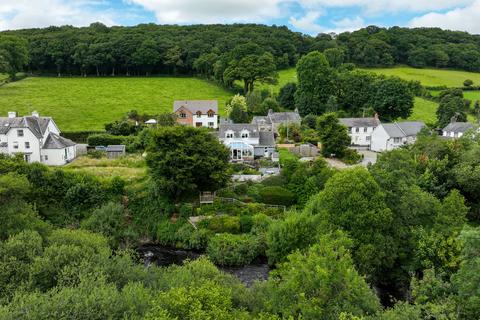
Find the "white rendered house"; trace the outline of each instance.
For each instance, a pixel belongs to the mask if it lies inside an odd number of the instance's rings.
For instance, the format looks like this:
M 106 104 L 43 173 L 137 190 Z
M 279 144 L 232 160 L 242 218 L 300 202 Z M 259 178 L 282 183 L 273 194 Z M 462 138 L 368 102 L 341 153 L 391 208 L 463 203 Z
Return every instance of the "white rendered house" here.
M 402 122 L 396 123 L 383 123 L 378 125 L 373 132 L 371 138 L 371 150 L 377 152 L 390 151 L 405 145 L 415 143 L 417 135 L 426 125 L 422 122 Z
M 459 138 L 461 137 L 467 132 L 474 129 L 474 125 L 472 123 L 466 122 L 453 122 L 449 124 L 442 130 L 442 136 L 448 138 Z
M 76 158 L 76 144 L 72 141 L 60 136 L 60 131 L 51 117 L 40 117 L 37 112 L 33 112 L 31 116 L 18 117 L 15 112 L 9 112 L 7 117 L 0 117 L 0 153 L 12 155 L 22 154 L 26 162 L 40 162 L 47 165 L 56 166 L 64 165 Z
M 231 151 L 231 161 L 249 161 L 256 158 L 267 157 L 271 157 L 275 150 L 275 144 L 274 133 L 270 131 L 261 131 L 257 124 L 230 124 L 221 124 L 218 134 L 219 140 L 223 142 Z
M 358 146 L 369 147 L 371 144 L 371 138 L 372 134 L 375 129 L 380 123 L 378 117 L 373 117 L 369 118 L 339 118 L 340 123 L 348 128 L 348 133 L 351 139 L 351 145 Z

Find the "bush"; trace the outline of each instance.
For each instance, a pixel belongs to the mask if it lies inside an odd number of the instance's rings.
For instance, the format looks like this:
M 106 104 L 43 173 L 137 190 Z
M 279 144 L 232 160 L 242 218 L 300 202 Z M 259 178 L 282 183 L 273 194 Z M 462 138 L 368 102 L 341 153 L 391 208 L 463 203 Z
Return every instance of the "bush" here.
M 206 249 L 209 239 L 212 235 L 212 231 L 205 229 L 201 229 L 195 230 L 191 224 L 187 223 L 181 226 L 177 231 L 175 235 L 176 241 L 176 247 L 178 247 L 189 250 L 202 250 Z
M 61 136 L 71 140 L 78 143 L 87 143 L 88 137 L 92 135 L 100 134 L 104 134 L 106 132 L 102 131 L 85 131 L 69 132 L 65 132 L 65 131 L 61 133 Z
M 262 181 L 262 185 L 271 187 L 274 186 L 283 186 L 287 183 L 285 179 L 282 175 L 276 175 L 267 178 Z
M 177 232 L 183 225 L 181 222 L 173 223 L 168 220 L 165 220 L 158 225 L 156 235 L 157 241 L 162 245 L 171 246 L 176 244 L 177 240 Z
M 289 206 L 294 204 L 295 200 L 295 195 L 287 189 L 277 186 L 271 187 L 266 187 L 260 190 L 259 193 L 260 198 L 263 203 L 275 205 L 282 205 Z
M 101 146 L 116 145 L 120 145 L 125 144 L 126 138 L 127 137 L 121 136 L 116 136 L 108 134 L 93 134 L 95 135 L 90 135 L 87 140 L 88 145 L 93 146 Z
M 362 157 L 356 150 L 350 149 L 346 149 L 342 158 L 342 161 L 347 164 L 352 165 L 359 163 L 362 159 Z
M 245 233 L 249 233 L 251 230 L 253 226 L 253 219 L 251 216 L 247 215 L 244 215 L 239 218 L 241 232 Z
M 223 266 L 241 266 L 250 264 L 259 254 L 259 250 L 260 246 L 257 238 L 250 235 L 242 235 L 220 234 L 211 238 L 208 244 L 207 251 L 208 256 L 215 264 Z
M 189 203 L 185 203 L 180 206 L 180 215 L 182 218 L 186 218 L 186 219 L 193 215 L 193 208 L 192 204 Z
M 206 228 L 216 233 L 230 233 L 235 234 L 240 233 L 240 221 L 239 217 L 224 215 L 220 216 L 217 216 L 210 219 L 204 220 L 200 223 L 201 226 Z

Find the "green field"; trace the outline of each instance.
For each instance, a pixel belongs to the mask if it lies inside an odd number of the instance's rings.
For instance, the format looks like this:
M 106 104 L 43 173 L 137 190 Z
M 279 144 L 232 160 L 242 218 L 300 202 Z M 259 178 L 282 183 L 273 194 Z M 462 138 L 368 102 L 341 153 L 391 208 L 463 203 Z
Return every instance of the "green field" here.
M 437 119 L 436 118 L 436 112 L 438 107 L 437 103 L 420 98 L 416 97 L 415 100 L 415 105 L 412 114 L 408 120 L 415 120 L 422 121 L 426 123 L 435 123 Z
M 232 94 L 215 84 L 197 78 L 171 77 L 137 78 L 64 78 L 34 77 L 0 86 L 0 116 L 5 116 L 8 111 L 16 111 L 23 115 L 35 110 L 41 114 L 53 117 L 62 131 L 104 130 L 104 124 L 119 118 L 129 111 L 134 109 L 138 111 L 153 114 L 172 111 L 173 100 L 215 99 L 219 101 L 220 113 L 224 111 L 225 102 Z
M 385 68 L 363 69 L 369 71 L 390 76 L 397 76 L 403 79 L 420 81 L 422 85 L 431 87 L 436 86 L 458 87 L 462 87 L 464 80 L 471 79 L 476 85 L 480 85 L 480 73 L 450 70 L 432 69 L 419 69 L 408 67 L 397 67 L 393 68 Z

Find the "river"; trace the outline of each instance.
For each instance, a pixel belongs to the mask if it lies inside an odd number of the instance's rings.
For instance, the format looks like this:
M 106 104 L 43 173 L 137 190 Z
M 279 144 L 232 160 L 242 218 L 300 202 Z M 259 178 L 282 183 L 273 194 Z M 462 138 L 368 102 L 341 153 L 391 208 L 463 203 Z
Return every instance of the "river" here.
M 137 249 L 146 266 L 154 263 L 159 266 L 181 265 L 186 259 L 193 260 L 199 258 L 203 254 L 198 252 L 172 248 L 162 246 L 153 244 L 147 244 L 142 246 Z M 241 267 L 226 267 L 216 266 L 220 269 L 237 277 L 244 284 L 249 287 L 256 281 L 263 281 L 268 279 L 269 267 L 264 259 L 260 259 L 249 265 Z

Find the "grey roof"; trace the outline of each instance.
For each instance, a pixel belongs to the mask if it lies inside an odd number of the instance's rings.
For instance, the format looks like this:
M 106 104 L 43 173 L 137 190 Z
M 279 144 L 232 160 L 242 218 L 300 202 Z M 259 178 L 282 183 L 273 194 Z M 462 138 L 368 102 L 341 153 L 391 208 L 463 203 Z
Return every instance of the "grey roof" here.
M 295 122 L 299 123 L 301 122 L 301 118 L 298 112 L 269 112 L 268 116 L 271 122 L 274 123 L 283 123 L 288 121 L 289 122 L 295 123 Z
M 37 138 L 41 138 L 45 132 L 51 119 L 50 117 L 42 117 L 27 116 L 23 117 L 16 117 L 12 118 L 4 117 L 0 117 L 0 134 L 5 134 L 12 128 L 29 128 L 32 132 Z
M 54 133 L 49 133 L 42 148 L 45 149 L 62 149 L 68 147 L 70 147 L 76 145 L 73 141 L 70 140 L 60 136 Z
M 221 138 L 225 138 L 225 135 L 227 131 L 232 131 L 234 132 L 234 136 L 235 138 L 239 138 L 241 137 L 241 133 L 244 129 L 249 131 L 249 136 L 252 138 L 256 138 L 260 137 L 258 126 L 255 124 L 220 124 L 219 129 L 219 137 Z
M 108 145 L 106 149 L 107 152 L 125 152 L 125 145 Z
M 386 123 L 382 125 L 386 131 L 389 136 L 393 138 L 399 137 L 403 137 L 414 136 L 418 134 L 425 125 L 423 122 L 411 121 L 413 122 Z
M 473 129 L 473 124 L 469 122 L 455 122 L 448 124 L 443 130 L 443 131 L 450 132 L 457 132 L 464 133 L 468 131 L 469 130 Z
M 369 118 L 340 118 L 339 121 L 344 125 L 348 127 L 376 127 L 381 122 L 376 118 L 373 117 Z
M 254 116 L 251 123 L 254 124 L 271 124 L 271 122 L 268 116 Z
M 259 146 L 275 146 L 275 142 L 274 133 L 270 131 L 262 131 L 260 132 L 259 133 Z
M 218 113 L 218 101 L 216 100 L 184 100 L 180 101 L 174 101 L 173 112 L 175 112 L 182 107 L 186 108 L 188 110 L 194 114 L 198 112 L 199 110 L 202 114 L 206 114 L 209 110 L 213 110 L 216 113 Z

